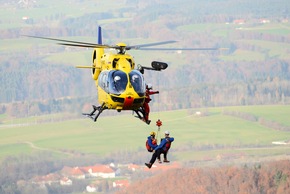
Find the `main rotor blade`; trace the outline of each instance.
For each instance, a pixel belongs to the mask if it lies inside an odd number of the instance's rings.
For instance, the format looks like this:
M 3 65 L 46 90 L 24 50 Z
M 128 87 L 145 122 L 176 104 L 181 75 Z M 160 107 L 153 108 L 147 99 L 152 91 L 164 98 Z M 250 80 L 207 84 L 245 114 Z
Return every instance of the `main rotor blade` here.
M 139 48 L 139 50 L 167 50 L 171 51 L 170 50 L 174 51 L 183 50 L 221 50 L 218 48 Z
M 92 43 L 85 42 L 75 41 L 68 40 L 62 39 L 50 38 L 46 37 L 34 36 L 26 35 L 22 35 L 26 37 L 35 38 L 49 40 L 64 42 L 71 43 L 75 43 L 75 45 L 74 44 L 70 45 L 66 45 L 68 46 L 77 46 L 77 44 L 82 45 L 79 47 L 84 47 L 101 48 L 110 48 L 110 46 L 108 45 L 104 45 Z M 61 44 L 63 43 L 58 43 Z
M 92 48 L 115 48 L 110 46 L 105 45 L 101 45 L 97 44 L 93 45 L 94 44 L 90 45 L 82 44 L 77 44 L 63 43 L 57 43 L 57 44 L 65 46 L 72 46 L 77 47 Z
M 168 41 L 158 42 L 154 43 L 144 44 L 129 46 L 126 47 L 127 50 L 133 49 L 137 49 L 136 50 L 141 48 L 142 47 L 147 47 L 159 45 L 168 44 L 178 42 L 176 41 L 171 40 L 173 41 Z
M 97 67 L 91 66 L 76 66 L 76 68 L 86 68 L 93 69 L 97 69 Z
M 107 48 L 120 49 L 120 47 L 116 45 L 116 46 L 105 45 L 101 44 L 92 43 L 76 41 L 67 40 L 63 39 L 52 38 L 37 36 L 23 35 L 21 35 L 26 37 L 35 38 L 49 40 L 62 42 L 64 43 L 58 43 L 56 44 L 67 46 L 81 47 L 90 48 Z M 137 50 L 166 50 L 170 51 L 171 50 L 175 51 L 182 50 L 221 50 L 225 48 L 143 48 L 146 47 L 150 47 L 158 45 L 168 44 L 177 42 L 178 41 L 170 40 L 172 41 L 154 42 L 156 43 L 143 44 L 130 46 L 126 46 L 126 50 L 134 49 Z

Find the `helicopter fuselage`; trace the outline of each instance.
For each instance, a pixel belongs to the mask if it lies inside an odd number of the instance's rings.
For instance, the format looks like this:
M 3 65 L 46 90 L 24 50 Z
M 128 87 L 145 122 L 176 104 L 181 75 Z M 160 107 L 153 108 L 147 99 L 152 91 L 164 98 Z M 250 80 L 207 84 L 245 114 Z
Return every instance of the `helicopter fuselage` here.
M 142 106 L 144 102 L 145 98 L 145 84 L 143 76 L 139 71 L 134 69 L 135 63 L 131 55 L 118 53 L 118 54 L 109 53 L 105 53 L 99 59 L 95 59 L 94 62 L 95 69 L 93 71 L 93 77 L 95 80 L 98 92 L 98 99 L 99 103 L 103 105 L 107 109 L 116 109 L 117 111 L 126 110 L 135 110 Z

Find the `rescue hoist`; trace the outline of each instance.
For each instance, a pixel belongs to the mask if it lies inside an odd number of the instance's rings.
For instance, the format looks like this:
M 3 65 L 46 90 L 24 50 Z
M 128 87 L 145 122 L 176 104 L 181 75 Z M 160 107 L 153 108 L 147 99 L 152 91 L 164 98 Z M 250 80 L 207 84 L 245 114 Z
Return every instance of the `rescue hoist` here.
M 160 127 L 162 126 L 162 122 L 159 118 L 156 122 L 156 126 L 158 127 L 157 135 L 156 136 L 156 140 L 158 144 L 158 136 L 160 132 Z

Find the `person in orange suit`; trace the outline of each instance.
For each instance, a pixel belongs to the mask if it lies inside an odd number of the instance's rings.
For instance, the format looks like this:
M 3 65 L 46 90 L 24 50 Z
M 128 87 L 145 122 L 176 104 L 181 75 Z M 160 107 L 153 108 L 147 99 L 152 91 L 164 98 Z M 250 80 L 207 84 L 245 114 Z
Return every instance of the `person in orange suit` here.
M 159 91 L 150 91 L 153 89 L 151 84 L 147 84 L 146 87 L 145 100 L 143 105 L 144 111 L 144 116 L 143 120 L 148 124 L 150 124 L 151 120 L 149 120 L 149 116 L 150 110 L 149 104 L 152 99 L 151 100 L 150 95 L 157 94 L 159 94 Z

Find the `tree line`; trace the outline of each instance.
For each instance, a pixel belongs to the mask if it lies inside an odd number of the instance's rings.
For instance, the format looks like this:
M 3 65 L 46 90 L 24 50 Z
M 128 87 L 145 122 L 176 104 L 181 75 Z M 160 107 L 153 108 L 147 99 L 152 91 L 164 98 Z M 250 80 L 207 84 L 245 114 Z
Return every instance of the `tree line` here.
M 290 189 L 289 166 L 290 160 L 276 160 L 278 161 L 266 162 L 242 163 L 238 165 L 218 165 L 204 168 L 188 166 L 163 172 L 153 173 L 139 172 L 133 173 L 125 170 L 121 172 L 132 177 L 131 186 L 124 190 L 119 191 L 118 194 L 127 193 L 150 193 L 158 191 L 158 193 L 220 193 L 289 193 Z M 149 153 L 114 152 L 105 158 L 100 158 L 95 156 L 85 155 L 71 157 L 64 159 L 54 158 L 51 152 L 43 152 L 32 155 L 10 156 L 2 160 L 0 164 L 0 193 L 62 193 L 83 192 L 85 186 L 89 184 L 91 180 L 75 181 L 73 186 L 67 187 L 51 184 L 44 187 L 39 187 L 31 183 L 32 178 L 36 176 L 41 176 L 60 171 L 65 166 L 81 166 L 92 165 L 98 163 L 106 163 L 110 162 L 119 163 L 127 163 L 144 164 L 139 158 L 146 158 Z M 100 182 L 99 192 L 110 192 L 112 188 L 108 185 L 108 181 L 105 180 Z M 132 154 L 137 157 L 131 158 Z M 117 159 L 112 162 L 112 158 Z M 162 184 L 159 183 L 162 179 Z
M 196 68 L 195 65 L 184 65 L 180 68 L 176 68 L 169 69 L 159 74 L 149 72 L 144 75 L 147 82 L 155 83 L 154 88 L 160 90 L 159 97 L 154 96 L 151 105 L 153 112 L 159 107 L 160 111 L 188 108 L 239 105 L 287 104 L 290 102 L 290 74 L 289 63 L 285 61 L 275 60 L 271 60 L 257 63 L 254 67 L 249 63 L 244 62 L 239 64 L 238 71 L 236 65 L 231 63 L 220 63 L 213 65 L 209 63 L 204 63 Z M 1 91 L 0 98 L 0 113 L 18 117 L 37 115 L 61 112 L 74 112 L 85 109 L 88 105 L 97 103 L 97 92 L 88 72 L 82 72 L 72 67 L 60 65 L 61 66 L 55 66 L 39 63 L 35 61 L 22 65 L 15 61 L 13 65 L 11 62 L 6 62 L 6 65 L 0 66 L 0 87 Z
M 157 192 L 161 194 L 170 193 L 199 194 L 222 193 L 290 193 L 290 185 L 289 170 L 290 160 L 281 160 L 279 161 L 268 162 L 249 164 L 245 164 L 242 166 L 224 166 L 218 167 L 196 168 L 182 168 L 160 173 L 152 177 L 145 180 L 137 181 L 128 188 L 122 191 L 118 192 L 118 194 L 145 193 L 153 193 Z

